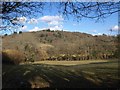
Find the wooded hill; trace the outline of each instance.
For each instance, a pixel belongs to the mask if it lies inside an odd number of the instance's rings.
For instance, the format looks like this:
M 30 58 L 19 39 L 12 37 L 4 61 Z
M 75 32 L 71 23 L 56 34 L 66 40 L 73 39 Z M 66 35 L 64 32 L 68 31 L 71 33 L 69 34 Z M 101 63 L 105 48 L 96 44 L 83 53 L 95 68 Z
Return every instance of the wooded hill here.
M 16 61 L 15 62 L 16 64 L 22 61 L 32 61 L 49 60 L 80 60 L 99 59 L 108 59 L 115 58 L 114 52 L 115 53 L 117 49 L 116 46 L 117 45 L 115 36 L 109 36 L 105 35 L 93 36 L 89 34 L 77 32 L 58 31 L 51 31 L 48 29 L 49 30 L 45 30 L 34 32 L 30 32 L 18 33 L 20 34 L 15 33 L 12 35 L 7 35 L 2 37 L 3 46 L 2 47 L 3 51 L 2 49 L 3 60 L 4 62 L 8 62 L 8 60 Z

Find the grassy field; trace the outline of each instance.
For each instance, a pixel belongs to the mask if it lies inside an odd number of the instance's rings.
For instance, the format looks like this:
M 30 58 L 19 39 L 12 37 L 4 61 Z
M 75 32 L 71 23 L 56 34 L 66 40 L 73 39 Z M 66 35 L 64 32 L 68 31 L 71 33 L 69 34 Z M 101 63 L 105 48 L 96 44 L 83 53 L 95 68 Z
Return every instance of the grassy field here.
M 120 79 L 118 76 L 118 61 L 116 60 L 99 60 L 95 61 L 93 60 L 89 61 L 85 60 L 87 61 L 59 61 L 61 62 L 55 61 L 49 61 L 38 62 L 31 64 L 23 64 L 14 66 L 10 65 L 3 65 L 3 71 L 2 69 L 3 74 L 2 77 L 3 83 L 2 81 L 3 88 L 48 88 L 46 87 L 53 88 L 90 88 L 97 87 L 95 88 L 114 87 L 118 87 L 118 82 Z
M 37 61 L 31 64 L 43 64 L 56 65 L 68 65 L 66 66 L 75 65 L 80 65 L 94 63 L 98 63 L 109 62 L 109 60 L 87 60 L 89 61 L 84 60 L 82 61 Z

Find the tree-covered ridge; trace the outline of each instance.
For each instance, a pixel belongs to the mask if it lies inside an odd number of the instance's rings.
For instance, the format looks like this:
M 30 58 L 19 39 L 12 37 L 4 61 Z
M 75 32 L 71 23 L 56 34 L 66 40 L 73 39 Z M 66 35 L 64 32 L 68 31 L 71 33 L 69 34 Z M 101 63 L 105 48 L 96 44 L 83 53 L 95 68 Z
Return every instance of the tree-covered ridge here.
M 116 43 L 117 37 L 113 36 L 102 35 L 98 36 L 93 36 L 89 34 L 77 32 L 58 31 L 42 30 L 43 31 L 33 32 L 29 32 L 17 34 L 15 34 L 8 36 L 3 36 L 3 55 L 8 55 L 9 58 L 16 56 L 19 56 L 16 58 L 21 58 L 21 54 L 22 56 L 22 61 L 32 61 L 49 60 L 82 60 L 101 59 L 107 59 L 116 58 L 115 54 L 117 49 L 117 41 Z M 16 51 L 17 53 L 12 54 L 13 50 L 14 52 Z M 20 55 L 18 53 L 19 51 Z M 9 52 L 6 51 L 8 50 Z M 17 54 L 19 55 L 16 55 Z M 3 58 L 4 60 L 4 57 Z

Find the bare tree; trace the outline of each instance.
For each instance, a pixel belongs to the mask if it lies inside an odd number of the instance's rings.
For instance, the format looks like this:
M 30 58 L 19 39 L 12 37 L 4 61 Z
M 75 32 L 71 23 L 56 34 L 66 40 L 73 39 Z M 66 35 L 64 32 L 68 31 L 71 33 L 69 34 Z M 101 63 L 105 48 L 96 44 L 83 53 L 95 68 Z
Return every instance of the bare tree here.
M 18 16 L 19 17 L 26 16 L 24 17 L 29 17 L 29 18 L 33 17 L 37 15 L 37 13 L 42 13 L 42 11 L 44 4 L 43 2 L 38 2 L 40 3 L 36 2 L 2 2 L 2 8 L 1 6 L 2 10 L 1 14 L 3 26 L 0 26 L 1 29 L 2 27 L 2 31 L 3 30 L 7 29 L 5 28 L 9 29 L 8 26 L 9 24 L 9 28 L 11 25 L 11 27 L 16 25 L 20 26 L 24 26 L 20 23 L 13 22 L 15 19 L 17 21 Z
M 88 18 L 95 19 L 99 20 L 99 19 L 107 17 L 112 14 L 120 11 L 119 4 L 120 6 L 120 2 L 61 2 L 60 5 L 63 6 L 60 12 L 61 12 L 65 15 L 70 16 L 68 15 L 72 15 L 78 19 L 78 20 L 82 18 Z
M 80 19 L 85 18 L 89 18 L 99 20 L 107 17 L 111 15 L 112 14 L 119 12 L 120 10 L 119 6 L 120 2 L 76 2 L 78 1 L 74 2 L 71 2 L 68 0 L 65 2 L 61 2 L 53 3 L 49 4 L 50 5 L 55 5 L 54 9 L 55 8 L 57 8 L 56 10 L 60 13 L 69 18 L 71 17 L 69 16 L 72 16 L 77 20 L 79 21 Z M 43 8 L 46 8 L 47 10 L 48 7 L 48 3 L 44 2 L 2 2 L 2 13 L 0 15 L 2 18 L 3 23 L 4 27 L 2 25 L 0 28 L 5 29 L 6 29 L 6 24 L 7 26 L 10 25 L 22 25 L 17 23 L 12 22 L 12 21 L 17 19 L 17 17 L 25 16 L 26 17 L 33 17 L 39 13 L 44 14 L 43 12 Z M 44 6 L 47 6 L 47 9 L 46 7 Z
M 16 19 L 16 17 L 24 16 L 29 17 L 32 15 L 32 16 L 38 14 L 36 13 L 41 13 L 43 8 L 44 3 L 42 2 L 3 2 L 2 5 L 2 12 L 3 16 L 2 14 L 2 19 L 6 20 L 10 20 L 10 21 L 14 19 Z M 40 9 L 37 9 L 38 8 Z M 37 14 L 34 14 L 35 13 Z

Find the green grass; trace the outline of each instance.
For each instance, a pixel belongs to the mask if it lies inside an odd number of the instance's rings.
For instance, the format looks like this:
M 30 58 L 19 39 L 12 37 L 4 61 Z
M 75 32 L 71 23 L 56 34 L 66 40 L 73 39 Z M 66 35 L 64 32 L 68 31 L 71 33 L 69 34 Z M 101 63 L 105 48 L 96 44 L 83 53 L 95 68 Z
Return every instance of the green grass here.
M 83 88 L 98 87 L 96 88 L 103 87 L 117 87 L 118 85 L 118 80 L 120 80 L 120 79 L 118 76 L 118 62 L 116 59 L 115 61 L 111 60 L 113 61 L 103 62 L 93 62 L 86 64 L 66 65 L 62 65 L 42 64 L 31 64 L 25 65 L 27 64 L 13 66 L 11 65 L 3 65 L 3 74 L 2 78 L 3 82 L 3 88 L 26 88 L 24 87 L 31 88 L 44 88 L 48 87 L 53 88 L 51 87 L 57 88 L 61 87 L 66 88 Z M 70 61 L 69 62 L 70 64 Z

